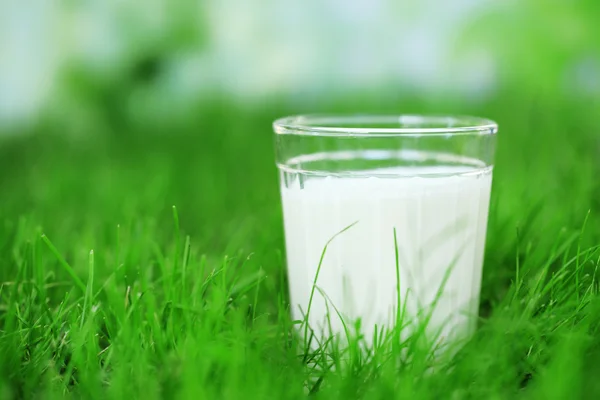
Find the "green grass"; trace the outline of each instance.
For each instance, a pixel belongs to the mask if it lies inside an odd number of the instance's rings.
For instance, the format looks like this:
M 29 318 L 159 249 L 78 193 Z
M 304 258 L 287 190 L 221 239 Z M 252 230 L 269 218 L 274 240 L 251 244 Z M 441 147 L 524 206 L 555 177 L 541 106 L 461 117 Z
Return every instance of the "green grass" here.
M 149 124 L 118 121 L 102 127 L 45 121 L 23 135 L 2 140 L 0 151 L 0 398 L 185 398 L 280 399 L 312 397 L 319 398 L 594 398 L 600 396 L 600 303 L 597 270 L 600 262 L 599 183 L 600 126 L 591 104 L 503 95 L 490 103 L 467 109 L 448 103 L 432 105 L 416 101 L 397 102 L 384 109 L 379 102 L 319 104 L 317 110 L 466 112 L 496 119 L 501 124 L 486 251 L 479 326 L 476 334 L 449 363 L 431 369 L 426 347 L 416 338 L 401 343 L 381 344 L 371 353 L 360 352 L 355 342 L 346 352 L 331 340 L 323 351 L 302 351 L 303 341 L 294 335 L 288 312 L 282 225 L 270 124 L 273 118 L 302 110 L 266 105 L 263 111 L 239 109 L 226 102 L 204 108 L 190 119 Z

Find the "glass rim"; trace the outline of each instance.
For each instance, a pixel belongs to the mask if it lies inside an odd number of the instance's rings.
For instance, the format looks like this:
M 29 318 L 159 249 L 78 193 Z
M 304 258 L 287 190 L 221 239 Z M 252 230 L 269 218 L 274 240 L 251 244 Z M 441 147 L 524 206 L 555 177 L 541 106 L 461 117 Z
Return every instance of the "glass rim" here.
M 496 135 L 498 128 L 497 123 L 489 119 L 477 117 L 460 115 L 376 114 L 307 114 L 284 117 L 273 121 L 274 132 L 279 135 L 319 136 L 334 137 L 408 137 L 431 136 L 478 135 Z

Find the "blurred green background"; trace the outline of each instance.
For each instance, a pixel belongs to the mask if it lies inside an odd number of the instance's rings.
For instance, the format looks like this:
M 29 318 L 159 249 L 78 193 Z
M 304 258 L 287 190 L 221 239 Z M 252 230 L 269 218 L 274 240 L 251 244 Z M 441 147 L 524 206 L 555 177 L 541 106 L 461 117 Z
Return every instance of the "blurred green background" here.
M 163 0 L 121 2 L 109 1 L 66 1 L 36 5 L 11 0 L 0 4 L 0 37 L 3 57 L 0 66 L 0 116 L 3 127 L 18 127 L 44 117 L 66 125 L 82 136 L 82 131 L 110 126 L 162 122 L 168 127 L 173 120 L 191 125 L 190 118 L 219 97 L 233 102 L 241 108 L 265 112 L 275 103 L 289 105 L 292 110 L 305 109 L 320 110 L 324 103 L 353 98 L 357 109 L 380 99 L 379 108 L 397 109 L 399 99 L 418 98 L 440 110 L 457 101 L 466 112 L 474 105 L 510 96 L 519 99 L 550 96 L 555 101 L 566 96 L 589 100 L 597 98 L 600 87 L 598 8 L 595 1 L 541 1 L 454 0 L 447 2 L 428 0 L 412 4 L 385 0 L 346 2 L 335 0 L 297 4 L 291 1 L 257 0 L 243 2 L 179 0 L 175 3 Z
M 515 266 L 527 263 L 533 271 L 563 251 L 561 241 L 580 229 L 589 211 L 590 221 L 579 248 L 600 243 L 597 213 L 600 206 L 600 4 L 594 0 L 573 1 L 425 0 L 411 4 L 389 0 L 300 2 L 267 0 L 243 1 L 67 1 L 35 4 L 12 0 L 0 2 L 0 280 L 6 284 L 22 278 L 23 246 L 45 232 L 79 276 L 86 278 L 89 249 L 95 249 L 97 282 L 110 275 L 119 259 L 126 265 L 115 283 L 115 293 L 136 285 L 144 273 L 158 277 L 161 256 L 174 248 L 172 205 L 177 206 L 181 231 L 191 236 L 191 253 L 216 266 L 225 256 L 244 260 L 242 275 L 262 270 L 268 274 L 256 308 L 273 320 L 277 314 L 278 298 L 286 296 L 283 239 L 277 177 L 273 154 L 271 121 L 284 115 L 311 112 L 472 114 L 497 120 L 500 130 L 486 253 L 481 312 L 484 318 L 495 314 L 515 279 Z M 59 285 L 47 293 L 49 305 L 60 305 L 65 291 L 59 284 L 68 278 L 57 260 L 46 251 L 43 264 L 51 271 L 43 280 Z M 544 368 L 548 349 L 518 373 L 529 376 Z M 36 363 L 22 363 L 14 353 L 5 368 L 21 364 L 21 377 L 34 375 Z M 11 371 L 6 372 L 14 393 L 29 393 Z M 482 395 L 498 388 L 486 378 L 478 381 Z M 498 353 L 524 350 L 498 339 Z M 495 374 L 494 361 L 478 359 L 482 370 Z M 598 371 L 592 362 L 580 368 L 591 376 Z M 1 295 L 4 324 L 9 300 Z M 497 380 L 497 387 L 517 388 L 506 381 Z M 541 382 L 554 381 L 550 370 Z M 508 356 L 503 368 L 514 364 Z M 588 349 L 581 345 L 577 358 Z

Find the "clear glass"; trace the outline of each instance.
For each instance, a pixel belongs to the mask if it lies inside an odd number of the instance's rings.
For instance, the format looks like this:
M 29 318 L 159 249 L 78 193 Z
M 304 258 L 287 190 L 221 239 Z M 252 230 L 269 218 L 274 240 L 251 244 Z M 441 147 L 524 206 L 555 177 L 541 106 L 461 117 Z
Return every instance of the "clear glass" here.
M 464 337 L 474 331 L 478 309 L 497 125 L 493 121 L 472 117 L 400 115 L 329 116 L 316 115 L 283 118 L 274 122 L 276 159 L 279 170 L 285 229 L 287 262 L 292 318 L 307 321 L 318 339 L 345 332 L 344 325 L 354 327 L 358 320 L 368 343 L 385 328 L 390 329 L 401 320 L 404 335 L 409 334 L 415 326 L 427 326 L 426 331 L 436 340 Z

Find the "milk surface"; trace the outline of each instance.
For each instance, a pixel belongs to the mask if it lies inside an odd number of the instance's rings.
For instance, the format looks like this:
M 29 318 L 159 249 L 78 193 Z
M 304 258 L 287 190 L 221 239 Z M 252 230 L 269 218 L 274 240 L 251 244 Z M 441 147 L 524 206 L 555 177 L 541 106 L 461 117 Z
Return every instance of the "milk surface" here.
M 304 172 L 282 171 L 281 188 L 284 216 L 289 284 L 293 319 L 303 319 L 307 311 L 314 280 L 325 245 L 331 240 L 324 255 L 309 315 L 309 325 L 319 337 L 343 333 L 343 325 L 335 310 L 339 311 L 350 326 L 359 318 L 367 342 L 371 342 L 375 326 L 392 328 L 396 319 L 398 290 L 396 267 L 396 242 L 398 254 L 400 309 L 404 311 L 405 333 L 410 332 L 411 326 L 431 315 L 427 331 L 439 340 L 467 335 L 474 330 L 477 315 L 492 173 L 490 168 L 436 166 L 432 167 L 401 167 L 361 171 L 345 176 L 316 175 Z M 333 238 L 337 233 L 350 226 L 346 231 Z

